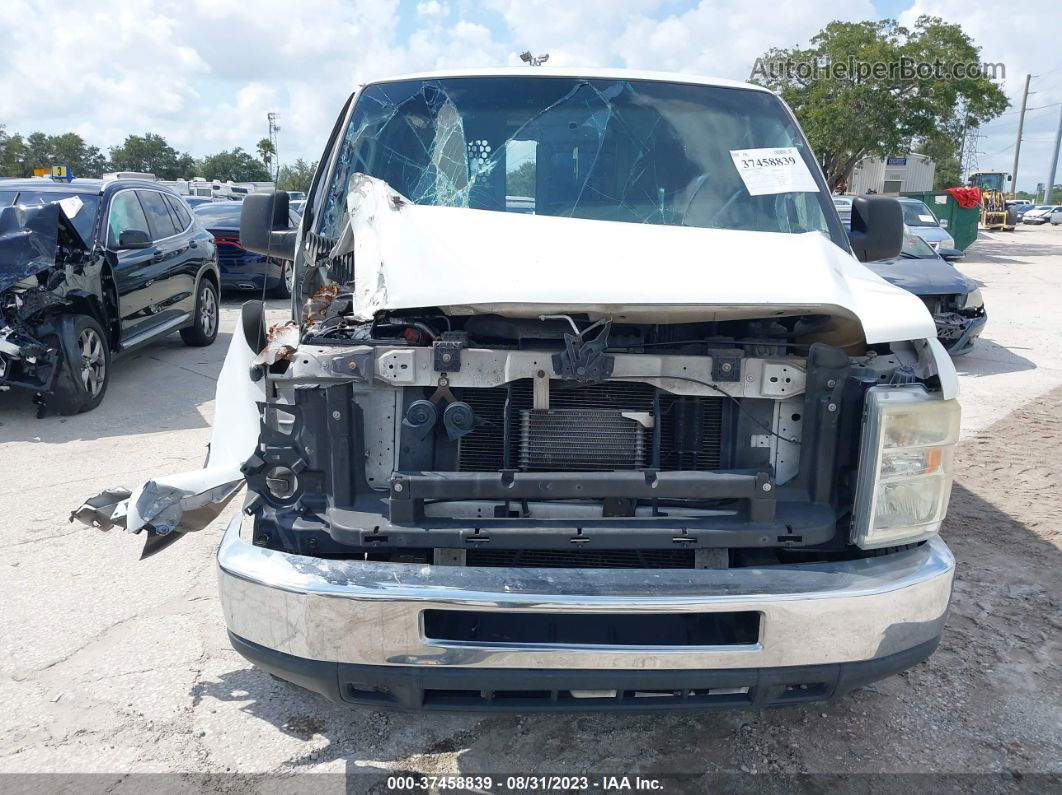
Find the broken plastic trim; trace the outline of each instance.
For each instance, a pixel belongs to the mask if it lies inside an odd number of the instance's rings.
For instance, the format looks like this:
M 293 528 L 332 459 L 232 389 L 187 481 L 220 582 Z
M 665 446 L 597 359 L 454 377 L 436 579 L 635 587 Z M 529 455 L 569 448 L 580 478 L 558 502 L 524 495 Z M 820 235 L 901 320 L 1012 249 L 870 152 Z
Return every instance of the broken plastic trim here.
M 185 533 L 202 529 L 215 519 L 245 481 L 240 467 L 254 453 L 260 433 L 260 418 L 258 404 L 265 401 L 264 380 L 252 381 L 250 373 L 264 334 L 264 308 L 260 301 L 250 301 L 243 305 L 218 381 L 213 429 L 207 462 L 202 469 L 158 477 L 148 481 L 133 491 L 119 487 L 106 490 L 88 500 L 69 517 L 105 531 L 116 525 L 132 533 L 148 530 L 143 557 L 153 554 Z M 173 536 L 162 543 L 159 538 Z

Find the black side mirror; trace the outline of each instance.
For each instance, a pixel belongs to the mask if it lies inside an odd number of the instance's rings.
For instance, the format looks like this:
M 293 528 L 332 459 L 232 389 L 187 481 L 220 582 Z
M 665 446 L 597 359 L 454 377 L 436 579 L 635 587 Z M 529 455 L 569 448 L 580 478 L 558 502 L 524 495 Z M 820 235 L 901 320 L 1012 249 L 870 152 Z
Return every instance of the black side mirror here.
M 856 257 L 862 262 L 883 260 L 895 258 L 900 254 L 903 242 L 904 226 L 902 208 L 899 202 L 893 198 L 878 196 L 858 196 L 853 199 L 851 219 L 851 227 L 848 233 L 849 239 Z
M 149 248 L 152 244 L 151 238 L 146 231 L 135 229 L 129 229 L 121 232 L 119 236 L 118 249 L 142 249 Z
M 961 250 L 953 248 L 940 248 L 937 252 L 939 256 L 948 261 L 952 261 L 960 259 L 964 256 L 964 252 Z
M 244 248 L 257 253 L 290 261 L 295 260 L 295 243 L 297 230 L 289 228 L 289 197 L 287 192 L 254 193 L 249 194 L 243 199 L 240 222 L 240 243 Z

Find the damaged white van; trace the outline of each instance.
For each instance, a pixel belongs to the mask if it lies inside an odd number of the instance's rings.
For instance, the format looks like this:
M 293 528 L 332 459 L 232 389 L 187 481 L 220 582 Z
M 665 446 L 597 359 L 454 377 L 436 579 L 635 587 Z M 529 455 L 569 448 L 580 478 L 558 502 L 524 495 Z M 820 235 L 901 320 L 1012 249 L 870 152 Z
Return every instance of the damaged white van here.
M 855 198 L 850 234 L 844 232 L 813 154 L 790 111 L 776 95 L 755 86 L 687 76 L 623 71 L 525 68 L 410 76 L 364 85 L 349 99 L 330 137 L 297 232 L 287 231 L 287 194 L 251 194 L 244 201 L 240 241 L 248 248 L 296 263 L 295 324 L 266 330 L 260 303 L 245 304 L 221 375 L 209 462 L 202 471 L 158 477 L 132 492 L 116 489 L 91 499 L 74 514 L 89 524 L 145 533 L 149 553 L 208 523 L 243 484 L 247 502 L 227 527 L 218 554 L 221 600 L 233 645 L 257 666 L 339 702 L 430 710 L 641 710 L 761 707 L 827 699 L 925 660 L 938 644 L 948 607 L 955 560 L 938 536 L 949 498 L 959 418 L 956 375 L 924 303 L 859 264 L 899 253 L 904 221 L 894 199 Z

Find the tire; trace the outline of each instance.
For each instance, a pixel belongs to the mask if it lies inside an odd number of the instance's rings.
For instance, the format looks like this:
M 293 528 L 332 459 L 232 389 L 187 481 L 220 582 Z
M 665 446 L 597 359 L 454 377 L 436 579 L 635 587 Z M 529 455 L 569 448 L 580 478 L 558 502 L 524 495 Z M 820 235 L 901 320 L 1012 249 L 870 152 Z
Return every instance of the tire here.
M 104 330 L 93 317 L 86 315 L 76 315 L 68 328 L 70 332 L 69 344 L 63 346 L 66 353 L 63 365 L 65 372 L 61 373 L 53 392 L 47 399 L 48 408 L 61 415 L 70 415 L 90 411 L 101 403 L 106 393 L 110 378 L 112 366 L 110 347 Z
M 283 261 L 281 271 L 281 279 L 279 284 L 270 291 L 271 297 L 283 299 L 290 298 L 292 293 L 293 279 L 293 264 L 288 261 Z
M 180 330 L 180 335 L 185 344 L 194 347 L 201 347 L 208 346 L 213 343 L 217 336 L 219 324 L 219 305 L 217 289 L 209 279 L 203 278 L 200 282 L 197 290 L 193 325 Z

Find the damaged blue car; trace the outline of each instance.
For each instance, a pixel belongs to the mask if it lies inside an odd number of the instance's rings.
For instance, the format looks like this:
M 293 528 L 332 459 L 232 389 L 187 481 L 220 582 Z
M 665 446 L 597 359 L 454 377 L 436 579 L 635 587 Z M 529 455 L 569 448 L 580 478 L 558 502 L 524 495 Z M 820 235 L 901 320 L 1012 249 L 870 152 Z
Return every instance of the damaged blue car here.
M 921 298 L 933 316 L 939 341 L 952 356 L 968 353 L 981 333 L 987 321 L 987 314 L 977 282 L 961 273 L 919 236 L 907 229 L 900 255 L 894 259 L 866 263 L 867 267 L 892 284 L 907 290 Z
M 102 402 L 112 373 L 112 360 L 118 355 L 176 331 L 189 346 L 211 345 L 218 333 L 220 280 L 214 241 L 175 192 L 150 181 L 77 179 L 68 184 L 38 179 L 0 179 L 0 390 L 19 388 L 33 393 L 40 417 L 47 413 L 69 415 L 91 410 Z

